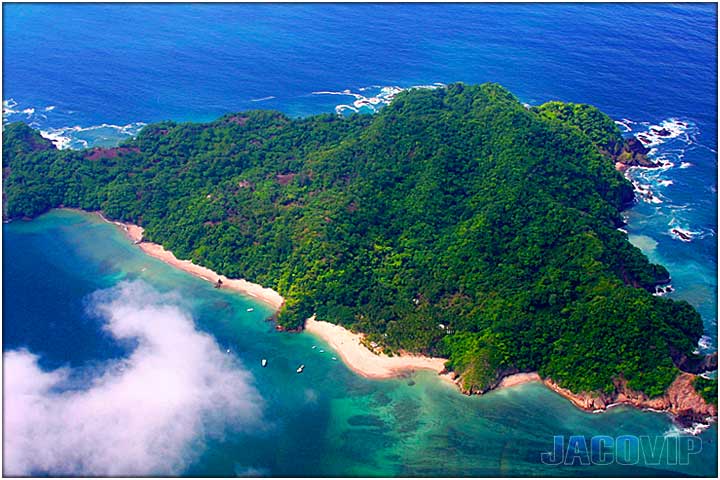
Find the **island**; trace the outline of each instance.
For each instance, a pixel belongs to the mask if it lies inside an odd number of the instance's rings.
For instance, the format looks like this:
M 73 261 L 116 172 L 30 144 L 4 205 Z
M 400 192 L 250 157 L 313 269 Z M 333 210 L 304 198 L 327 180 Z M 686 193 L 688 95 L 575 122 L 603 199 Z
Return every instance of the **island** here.
M 694 352 L 704 328 L 698 312 L 688 303 L 652 294 L 671 279 L 665 267 L 653 264 L 628 241 L 621 214 L 634 200 L 633 187 L 618 167 L 654 167 L 643 144 L 623 138 L 613 120 L 593 106 L 554 102 L 535 107 L 525 105 L 499 84 L 453 84 L 443 88 L 406 90 L 397 94 L 389 105 L 373 115 L 322 115 L 292 119 L 278 112 L 260 110 L 229 114 L 207 124 L 166 122 L 152 124 L 116 148 L 59 150 L 23 122 L 5 125 L 3 139 L 3 219 L 32 218 L 52 208 L 65 207 L 102 212 L 108 219 L 143 228 L 140 247 L 172 253 L 177 266 L 205 268 L 197 273 L 223 289 L 242 278 L 276 309 L 279 329 L 301 330 L 308 318 L 337 325 L 356 334 L 358 341 L 387 357 L 429 357 L 427 367 L 452 377 L 463 392 L 474 394 L 517 382 L 509 379 L 541 380 L 582 408 L 597 411 L 618 402 L 667 411 L 689 422 L 717 416 L 717 382 L 697 375 L 717 368 L 717 355 L 704 357 Z

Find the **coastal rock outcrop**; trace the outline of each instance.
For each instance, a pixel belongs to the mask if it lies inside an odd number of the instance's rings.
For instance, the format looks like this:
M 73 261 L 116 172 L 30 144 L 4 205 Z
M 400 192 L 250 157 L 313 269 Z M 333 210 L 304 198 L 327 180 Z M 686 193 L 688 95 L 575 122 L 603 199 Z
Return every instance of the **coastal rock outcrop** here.
M 672 348 L 670 352 L 674 363 L 680 370 L 688 373 L 697 374 L 717 370 L 718 366 L 718 353 L 716 352 L 706 355 L 687 355 Z
M 616 379 L 615 384 L 615 389 L 611 394 L 599 393 L 575 393 L 560 386 L 551 379 L 544 379 L 544 384 L 557 393 L 568 399 L 578 407 L 584 410 L 596 412 L 605 410 L 611 406 L 619 404 L 626 404 L 637 408 L 658 410 L 671 414 L 677 423 L 684 427 L 690 426 L 694 423 L 705 423 L 709 417 L 717 417 L 717 406 L 706 402 L 697 392 L 693 385 L 694 375 L 686 372 L 679 374 L 662 397 L 648 398 L 645 394 L 632 390 L 624 379 Z
M 649 149 L 644 146 L 642 142 L 633 137 L 619 142 L 615 141 L 608 144 L 603 147 L 600 147 L 600 151 L 611 158 L 616 165 L 620 165 L 622 168 L 635 167 L 656 168 L 660 167 L 660 164 L 651 160 L 647 156 Z
M 455 372 L 450 372 L 450 377 L 464 395 L 481 395 L 498 388 L 505 378 L 522 372 L 518 369 L 513 367 L 499 370 L 491 381 L 481 386 L 474 384 L 469 385 L 463 381 L 463 376 L 459 375 Z

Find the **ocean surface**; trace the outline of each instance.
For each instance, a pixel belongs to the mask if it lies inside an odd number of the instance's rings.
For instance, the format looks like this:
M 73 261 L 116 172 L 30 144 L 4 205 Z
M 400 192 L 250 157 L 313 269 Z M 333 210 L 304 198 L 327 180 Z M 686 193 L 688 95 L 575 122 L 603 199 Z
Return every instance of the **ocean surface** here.
M 88 214 L 57 210 L 32 221 L 3 224 L 3 335 L 5 408 L 27 409 L 21 418 L 5 418 L 4 473 L 75 474 L 173 474 L 207 476 L 281 476 L 692 475 L 713 476 L 717 470 L 717 426 L 700 433 L 703 448 L 687 465 L 623 461 L 604 465 L 551 466 L 541 463 L 541 453 L 552 451 L 554 435 L 631 435 L 679 439 L 685 437 L 664 414 L 618 407 L 601 414 L 584 413 L 540 385 L 529 384 L 469 399 L 428 373 L 379 382 L 363 379 L 347 369 L 324 343 L 307 334 L 275 333 L 266 307 L 240 295 L 213 289 L 211 285 L 145 256 L 112 225 Z M 61 148 L 114 145 L 154 120 L 207 121 L 230 111 L 271 108 L 296 116 L 335 111 L 372 113 L 400 88 L 461 82 L 499 82 L 529 105 L 554 100 L 593 103 L 614 118 L 626 134 L 644 138 L 664 168 L 629 171 L 641 199 L 627 214 L 629 239 L 672 274 L 672 298 L 686 299 L 700 311 L 707 330 L 697 349 L 717 351 L 717 9 L 715 4 L 457 4 L 449 5 L 307 4 L 3 4 L 3 123 L 20 120 L 38 128 Z M 672 133 L 664 138 L 652 133 L 662 127 Z M 307 365 L 302 376 L 294 372 L 300 363 Z M 9 446 L 9 431 L 19 440 Z

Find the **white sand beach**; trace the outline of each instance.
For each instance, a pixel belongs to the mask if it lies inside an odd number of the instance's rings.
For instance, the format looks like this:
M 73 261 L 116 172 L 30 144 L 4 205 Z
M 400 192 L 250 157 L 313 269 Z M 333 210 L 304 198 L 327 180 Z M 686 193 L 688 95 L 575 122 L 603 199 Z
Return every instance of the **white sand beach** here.
M 361 375 L 370 378 L 387 378 L 397 376 L 404 372 L 418 370 L 430 370 L 439 373 L 444 370 L 446 359 L 441 358 L 407 354 L 391 357 L 384 354 L 379 355 L 372 352 L 359 342 L 363 335 L 354 333 L 340 326 L 310 317 L 305 324 L 305 330 L 323 339 L 336 351 L 349 368 Z

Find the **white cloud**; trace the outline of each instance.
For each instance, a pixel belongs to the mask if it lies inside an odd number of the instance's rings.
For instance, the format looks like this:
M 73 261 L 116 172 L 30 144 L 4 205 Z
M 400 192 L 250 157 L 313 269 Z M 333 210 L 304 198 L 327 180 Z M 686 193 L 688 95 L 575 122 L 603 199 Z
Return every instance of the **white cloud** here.
M 241 368 L 234 357 L 223 352 L 211 336 L 196 330 L 191 319 L 178 305 L 178 299 L 155 293 L 143 282 L 132 282 L 94 295 L 91 308 L 106 320 L 104 328 L 117 339 L 134 341 L 138 344 L 128 358 L 111 362 L 85 380 L 83 388 L 67 388 L 75 382 L 78 372 L 63 368 L 48 372 L 41 370 L 37 363 L 38 357 L 25 350 L 6 352 L 4 356 L 4 397 L 3 474 L 12 476 L 45 473 L 56 475 L 123 476 L 180 474 L 201 452 L 205 439 L 222 435 L 227 431 L 260 427 L 262 413 L 261 398 L 252 384 L 252 376 Z

